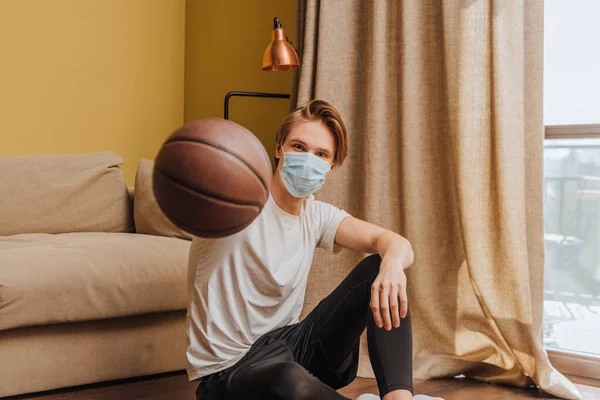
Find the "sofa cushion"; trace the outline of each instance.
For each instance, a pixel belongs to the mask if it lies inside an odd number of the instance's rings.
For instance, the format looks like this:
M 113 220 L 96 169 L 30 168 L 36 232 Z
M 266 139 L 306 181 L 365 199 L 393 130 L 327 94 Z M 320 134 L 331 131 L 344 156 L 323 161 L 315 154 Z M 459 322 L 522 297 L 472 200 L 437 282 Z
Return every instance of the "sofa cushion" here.
M 120 166 L 123 162 L 123 158 L 111 151 L 87 154 L 71 154 L 28 156 L 0 157 L 0 188 L 0 236 L 27 233 L 105 232 L 133 232 L 133 218 L 126 185 Z
M 179 239 L 137 234 L 117 233 L 70 233 L 57 235 L 41 234 L 29 234 L 0 237 L 0 330 L 25 326 L 99 319 L 155 312 L 186 309 L 186 280 L 187 262 L 190 242 Z
M 192 236 L 180 229 L 171 222 L 162 211 L 159 206 L 154 195 L 152 187 L 152 178 L 154 165 L 153 161 L 142 158 L 139 163 L 135 181 L 134 200 L 134 216 L 136 231 L 139 233 L 181 238 L 182 239 L 191 240 Z

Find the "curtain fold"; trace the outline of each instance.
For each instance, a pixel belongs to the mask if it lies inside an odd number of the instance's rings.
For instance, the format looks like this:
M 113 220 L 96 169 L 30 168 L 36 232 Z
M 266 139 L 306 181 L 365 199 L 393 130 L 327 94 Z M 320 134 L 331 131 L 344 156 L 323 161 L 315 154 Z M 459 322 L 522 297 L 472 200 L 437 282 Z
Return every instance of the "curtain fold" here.
M 520 1 L 504 0 L 376 0 L 298 0 L 299 47 L 302 65 L 296 76 L 293 98 L 294 106 L 317 97 L 329 101 L 340 110 L 349 129 L 349 157 L 343 166 L 335 171 L 318 197 L 350 211 L 353 215 L 401 233 L 412 242 L 417 263 L 408 270 L 410 304 L 414 323 L 415 378 L 421 379 L 465 375 L 486 381 L 522 386 L 538 385 L 548 393 L 568 399 L 581 398 L 575 387 L 550 365 L 542 339 L 543 297 L 543 127 L 542 114 L 543 0 Z M 318 252 L 311 274 L 304 312 L 309 312 L 350 270 L 361 256 L 348 252 L 336 257 Z M 359 373 L 363 376 L 373 376 L 364 350 Z

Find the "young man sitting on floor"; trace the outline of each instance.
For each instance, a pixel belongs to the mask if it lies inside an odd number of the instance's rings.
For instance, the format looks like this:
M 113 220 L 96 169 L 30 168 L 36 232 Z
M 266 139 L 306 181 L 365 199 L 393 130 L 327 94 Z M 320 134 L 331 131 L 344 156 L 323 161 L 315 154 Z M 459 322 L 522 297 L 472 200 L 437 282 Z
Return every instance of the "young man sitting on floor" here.
M 315 200 L 313 193 L 320 189 L 331 170 L 342 165 L 347 153 L 346 129 L 338 111 L 325 101 L 315 100 L 289 115 L 278 128 L 276 135 L 277 168 L 272 181 L 271 194 L 260 215 L 243 231 L 222 239 L 194 238 L 190 249 L 187 369 L 190 380 L 203 378 L 196 392 L 198 400 L 258 399 L 262 400 L 347 399 L 335 390 L 352 383 L 357 373 L 360 335 L 367 328 L 369 354 L 382 400 L 413 399 L 412 368 L 412 336 L 410 312 L 407 302 L 405 269 L 413 263 L 413 252 L 407 239 L 395 233 L 358 219 L 331 205 Z M 310 268 L 316 246 L 337 253 L 341 247 L 372 254 L 360 262 L 330 295 L 324 299 L 299 323 Z M 360 396 L 360 400 L 380 397 L 368 394 Z M 432 399 L 427 396 L 420 395 L 413 398 Z

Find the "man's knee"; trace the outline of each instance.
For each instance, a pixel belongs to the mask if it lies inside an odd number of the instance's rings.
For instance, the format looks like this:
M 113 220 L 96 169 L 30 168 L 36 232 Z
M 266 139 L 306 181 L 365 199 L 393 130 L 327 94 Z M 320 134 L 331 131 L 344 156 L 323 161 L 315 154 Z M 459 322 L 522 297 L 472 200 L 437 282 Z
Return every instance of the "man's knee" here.
M 272 393 L 279 399 L 294 400 L 307 400 L 314 399 L 317 389 L 318 381 L 301 366 L 294 362 L 283 362 L 278 364 L 277 367 L 273 372 L 273 384 L 271 388 Z
M 369 264 L 373 266 L 378 270 L 382 260 L 380 255 L 378 254 L 371 254 L 363 259 L 364 262 L 368 262 Z
M 355 267 L 361 275 L 364 275 L 368 280 L 374 281 L 379 273 L 381 262 L 381 258 L 379 254 L 373 254 L 366 257 Z

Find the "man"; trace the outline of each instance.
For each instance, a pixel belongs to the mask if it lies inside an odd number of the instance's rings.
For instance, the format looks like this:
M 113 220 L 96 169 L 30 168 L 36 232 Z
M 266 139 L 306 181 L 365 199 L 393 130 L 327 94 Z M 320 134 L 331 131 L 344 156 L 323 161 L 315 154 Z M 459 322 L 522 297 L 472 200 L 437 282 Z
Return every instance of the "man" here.
M 412 399 L 412 338 L 410 314 L 407 302 L 405 269 L 413 263 L 413 252 L 408 240 L 397 234 L 353 217 L 334 206 L 315 200 L 313 193 L 320 189 L 331 170 L 342 165 L 347 153 L 346 128 L 337 110 L 325 101 L 315 100 L 289 115 L 278 128 L 276 136 L 276 170 L 272 181 L 271 195 L 257 219 L 243 231 L 222 239 L 193 239 L 190 251 L 188 285 L 189 290 L 187 368 L 190 380 L 203 378 L 195 395 L 201 400 L 259 399 L 264 400 L 347 399 L 334 390 L 349 384 L 356 377 L 360 334 L 367 328 L 369 354 L 383 400 Z M 359 263 L 343 282 L 302 321 L 298 322 L 303 303 L 309 271 L 316 246 L 336 253 L 342 248 L 373 254 Z M 379 398 L 373 395 L 362 395 L 360 399 Z

